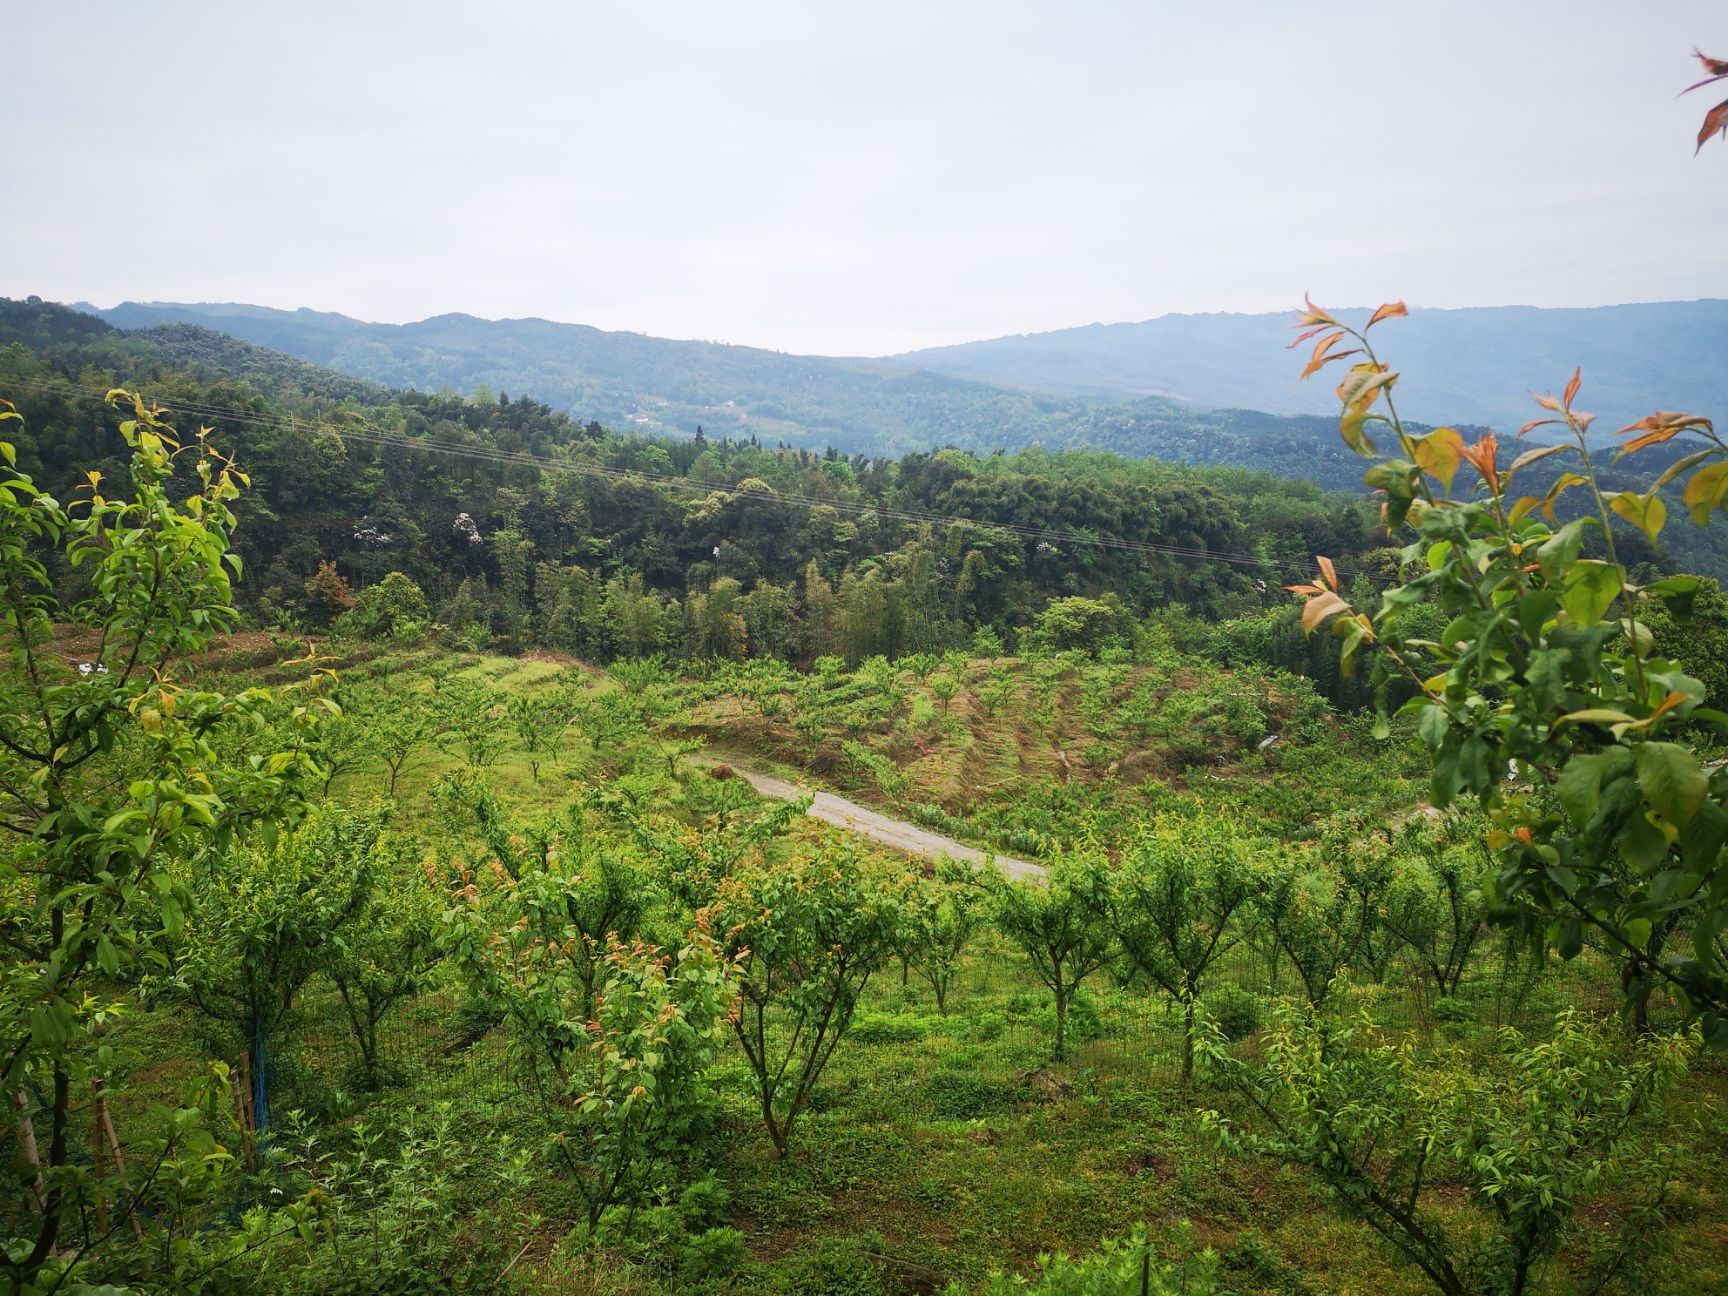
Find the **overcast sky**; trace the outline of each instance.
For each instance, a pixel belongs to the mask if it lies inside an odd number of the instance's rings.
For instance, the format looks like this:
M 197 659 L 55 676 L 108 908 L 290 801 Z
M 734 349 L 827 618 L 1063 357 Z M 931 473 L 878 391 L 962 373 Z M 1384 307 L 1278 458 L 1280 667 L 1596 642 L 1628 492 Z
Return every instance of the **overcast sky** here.
M 887 3 L 609 3 L 97 3 L 11 4 L 0 114 L 0 295 L 76 300 L 236 300 L 400 322 L 448 311 L 557 320 L 810 352 L 869 353 L 1179 311 L 1284 309 L 1306 290 L 1325 303 L 1582 305 L 1728 295 L 1728 141 L 1692 155 L 1698 121 L 1721 94 L 1674 95 L 1698 76 L 1693 44 L 1728 58 L 1728 6 L 1696 0 L 1196 3 Z

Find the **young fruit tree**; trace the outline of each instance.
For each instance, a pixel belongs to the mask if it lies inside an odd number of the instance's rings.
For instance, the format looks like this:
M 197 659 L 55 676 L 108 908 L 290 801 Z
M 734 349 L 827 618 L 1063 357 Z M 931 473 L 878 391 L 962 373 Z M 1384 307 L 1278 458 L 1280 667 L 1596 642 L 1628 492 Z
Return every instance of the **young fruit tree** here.
M 1116 949 L 1110 922 L 1109 881 L 1102 861 L 1088 856 L 1064 855 L 1051 866 L 1046 880 L 1012 880 L 994 872 L 988 875 L 993 903 L 992 915 L 999 930 L 1025 953 L 1036 975 L 1052 992 L 1055 1011 L 1054 1060 L 1067 1059 L 1067 1017 L 1073 995 L 1086 977 L 1109 963 Z
M 785 1157 L 795 1125 L 809 1104 L 817 1082 L 849 1028 L 859 998 L 871 975 L 894 955 L 903 921 L 893 872 L 844 841 L 797 848 L 784 862 L 753 860 L 724 877 L 700 919 L 710 930 L 723 935 L 727 950 L 739 965 L 741 996 L 733 1027 L 755 1082 L 764 1127 L 777 1152 Z
M 183 865 L 185 886 L 199 901 L 180 936 L 167 942 L 176 985 L 221 1032 L 223 1049 L 249 1081 L 248 1124 L 257 1131 L 268 1130 L 269 1045 L 310 979 L 337 962 L 351 922 L 366 909 L 390 854 L 379 814 L 323 807 L 292 832 L 280 834 L 273 843 L 205 852 Z
M 1250 859 L 1248 844 L 1223 822 L 1214 820 L 1162 819 L 1146 826 L 1128 847 L 1109 881 L 1109 919 L 1115 939 L 1130 964 L 1181 1005 L 1184 1015 L 1182 1078 L 1187 1083 L 1193 1073 L 1193 1038 L 1196 1004 L 1208 974 L 1222 957 L 1242 939 L 1262 885 Z
M 585 1206 L 586 1226 L 592 1234 L 610 1207 L 640 1204 L 710 1110 L 712 1094 L 705 1077 L 724 1041 L 736 994 L 736 964 L 705 931 L 694 930 L 678 950 L 608 936 L 596 962 L 589 952 L 591 936 L 572 921 L 555 863 L 545 875 L 536 870 L 516 878 L 500 867 L 461 885 L 445 921 L 444 944 L 480 994 L 504 1008 L 514 1058 L 545 1127 L 548 1155 L 567 1171 Z
M 1201 1115 L 1225 1148 L 1291 1164 L 1314 1174 L 1343 1212 L 1368 1224 L 1445 1296 L 1524 1296 L 1536 1267 L 1559 1248 L 1580 1208 L 1601 1194 L 1619 1197 L 1624 1227 L 1602 1252 L 1595 1291 L 1624 1267 L 1662 1210 L 1672 1149 L 1660 1143 L 1662 1100 L 1685 1069 L 1694 1038 L 1644 1039 L 1628 1050 L 1612 1025 L 1571 1011 L 1561 1014 L 1549 1039 L 1531 1042 L 1507 1028 L 1484 1064 L 1464 1055 L 1424 1056 L 1413 1039 L 1392 1039 L 1370 1022 L 1323 1006 L 1285 1011 L 1249 1061 L 1237 1058 L 1217 1032 L 1202 1033 L 1198 1055 L 1207 1074 L 1236 1091 L 1258 1118 L 1243 1123 L 1212 1110 Z M 1447 1205 L 1434 1189 L 1457 1184 L 1465 1189 L 1468 1213 Z
M 593 1012 L 611 943 L 636 938 L 655 893 L 650 871 L 636 854 L 589 833 L 580 803 L 571 805 L 562 814 L 523 826 L 511 822 L 483 777 L 463 770 L 446 777 L 434 788 L 434 798 L 449 825 L 476 840 L 460 879 L 466 884 L 490 876 L 507 885 L 509 895 L 526 908 L 516 918 L 531 914 L 559 924 L 567 974 L 580 988 L 576 1006 L 584 1020 Z
M 1438 996 L 1456 995 L 1483 930 L 1484 896 L 1489 880 L 1490 859 L 1484 841 L 1487 825 L 1477 816 L 1453 811 L 1434 823 L 1418 814 L 1402 827 L 1397 838 L 1403 854 L 1387 893 L 1381 924 L 1416 961 Z
M 427 877 L 398 859 L 388 876 L 380 879 L 363 909 L 349 921 L 326 970 L 336 986 L 360 1056 L 361 1079 L 368 1088 L 378 1088 L 384 1075 L 379 1043 L 379 1027 L 398 1005 L 427 987 L 443 955 L 437 943 L 439 910 Z
M 985 922 L 986 893 L 976 872 L 970 865 L 944 858 L 936 864 L 933 877 L 916 876 L 908 893 L 903 954 L 931 988 L 940 1014 L 947 1016 L 950 994 L 965 951 Z

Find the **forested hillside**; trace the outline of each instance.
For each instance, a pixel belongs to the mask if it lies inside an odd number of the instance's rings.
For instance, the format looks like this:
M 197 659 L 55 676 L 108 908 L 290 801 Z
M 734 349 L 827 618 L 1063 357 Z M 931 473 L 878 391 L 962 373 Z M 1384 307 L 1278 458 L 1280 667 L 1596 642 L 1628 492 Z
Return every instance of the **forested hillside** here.
M 769 654 L 804 661 L 832 652 L 850 659 L 966 644 L 980 630 L 1011 643 L 1054 598 L 1107 599 L 1105 619 L 1179 602 L 1206 619 L 1259 614 L 1287 603 L 1278 587 L 1324 551 L 1352 570 L 1371 568 L 1381 544 L 1370 507 L 1306 483 L 1233 468 L 1200 469 L 1081 451 L 979 455 L 951 449 L 892 460 L 715 438 L 656 438 L 583 424 L 526 397 L 483 399 L 386 390 L 190 325 L 123 332 L 57 306 L 9 303 L 0 308 L 0 382 L 27 421 L 20 466 L 71 492 L 88 466 L 116 475 L 115 444 L 98 409 L 102 390 L 126 380 L 211 428 L 253 478 L 255 491 L 239 541 L 246 572 L 238 596 L 266 624 L 322 626 L 341 613 L 351 592 L 400 570 L 428 591 L 435 618 L 482 644 L 542 645 L 601 659 L 660 650 L 679 656 Z
M 248 306 L 129 303 L 95 314 L 124 328 L 149 328 L 165 322 L 193 322 L 391 387 L 473 394 L 484 391 L 528 394 L 558 410 L 621 429 L 690 436 L 699 425 L 714 434 L 822 449 L 831 444 L 848 453 L 892 455 L 950 445 L 978 449 L 1064 443 L 1061 433 L 1074 403 L 941 375 L 918 366 L 789 354 L 717 343 L 677 341 L 533 319 L 492 321 L 453 313 L 401 326 L 372 324 L 329 313 L 273 310 Z M 1181 412 L 1172 403 L 1155 403 L 1170 416 Z

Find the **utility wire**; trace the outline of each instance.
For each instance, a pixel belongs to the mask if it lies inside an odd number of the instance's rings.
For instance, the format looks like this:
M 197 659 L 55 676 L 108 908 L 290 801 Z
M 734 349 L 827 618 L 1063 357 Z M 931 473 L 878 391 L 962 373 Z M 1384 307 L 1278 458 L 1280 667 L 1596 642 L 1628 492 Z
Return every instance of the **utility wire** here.
M 810 508 L 825 507 L 859 516 L 871 514 L 896 521 L 950 528 L 966 527 L 1005 532 L 1022 538 L 1253 568 L 1298 568 L 1314 559 L 1285 560 L 1092 533 L 988 521 L 925 510 L 753 488 L 644 470 L 611 468 L 595 463 L 409 436 L 357 418 L 353 422 L 324 419 L 317 422 L 166 397 L 155 402 L 158 408 L 202 418 L 226 420 L 282 431 L 314 432 L 325 429 L 340 438 L 383 447 L 439 454 L 501 465 L 527 467 L 550 473 L 561 472 L 635 484 L 653 484 L 700 494 L 722 492 L 731 497 Z M 47 394 L 104 400 L 109 390 L 83 386 L 65 379 L 10 379 L 11 384 Z M 1356 574 L 1339 568 L 1341 579 Z

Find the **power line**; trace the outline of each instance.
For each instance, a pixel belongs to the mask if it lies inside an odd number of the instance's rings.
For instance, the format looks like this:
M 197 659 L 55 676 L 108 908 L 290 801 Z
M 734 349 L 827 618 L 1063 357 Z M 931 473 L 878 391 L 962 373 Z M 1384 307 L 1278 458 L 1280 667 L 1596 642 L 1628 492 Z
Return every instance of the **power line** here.
M 1090 546 L 1188 560 L 1260 568 L 1299 568 L 1299 562 L 1100 534 L 988 521 L 920 509 L 905 508 L 789 492 L 779 492 L 643 470 L 611 468 L 595 463 L 409 436 L 357 418 L 352 424 L 325 419 L 315 423 L 293 418 L 171 398 L 157 401 L 159 408 L 203 418 L 219 419 L 284 431 L 313 432 L 325 429 L 340 438 L 383 447 L 440 454 L 501 465 L 527 467 L 550 473 L 561 472 L 635 484 L 653 484 L 700 494 L 722 492 L 733 498 L 814 508 L 824 507 L 859 516 L 870 515 L 915 524 L 999 531 L 1038 541 Z M 11 379 L 10 382 L 48 394 L 104 400 L 108 391 L 57 379 Z M 1340 568 L 1341 577 L 1356 574 Z

